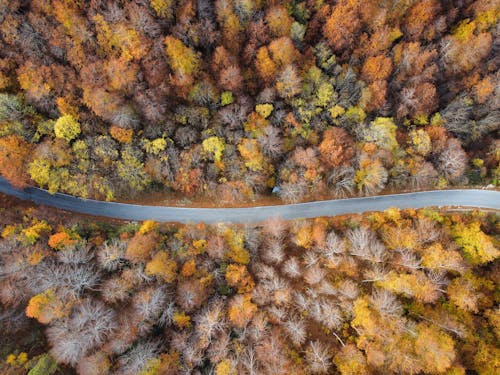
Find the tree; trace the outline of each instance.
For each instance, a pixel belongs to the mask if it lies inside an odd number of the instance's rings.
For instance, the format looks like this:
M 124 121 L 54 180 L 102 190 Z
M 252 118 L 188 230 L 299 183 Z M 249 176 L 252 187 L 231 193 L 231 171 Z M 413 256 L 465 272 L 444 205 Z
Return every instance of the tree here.
M 23 139 L 15 135 L 10 135 L 0 139 L 0 174 L 4 177 L 14 186 L 18 188 L 23 188 L 27 186 L 29 179 L 27 172 L 27 167 L 31 154 L 32 147 Z
M 243 138 L 238 146 L 238 150 L 245 161 L 245 166 L 253 171 L 262 171 L 265 166 L 264 158 L 261 151 L 257 140 L 253 139 Z
M 31 298 L 26 309 L 26 316 L 37 319 L 40 323 L 47 324 L 51 323 L 53 320 L 63 318 L 67 312 L 65 307 L 63 303 L 54 292 L 54 291 L 50 289 L 42 293 L 36 295 Z
M 309 367 L 312 372 L 320 374 L 327 373 L 331 366 L 331 359 L 332 355 L 329 347 L 320 341 L 316 340 L 317 341 L 311 341 L 308 346 L 306 352 L 306 360 Z
M 214 160 L 217 166 L 222 169 L 223 165 L 222 160 L 222 155 L 224 151 L 225 146 L 224 139 L 217 137 L 210 137 L 205 139 L 202 143 L 203 150 L 207 153 L 212 154 Z
M 268 9 L 265 17 L 270 33 L 275 37 L 279 37 L 286 36 L 290 34 L 290 30 L 294 19 L 290 17 L 285 7 L 281 5 L 277 5 Z
M 183 310 L 189 313 L 195 310 L 201 306 L 208 298 L 208 294 L 207 287 L 201 280 L 193 279 L 186 279 L 179 282 L 177 286 L 177 301 Z
M 104 343 L 106 339 L 117 327 L 116 320 L 116 315 L 114 311 L 108 308 L 102 303 L 96 300 L 85 299 L 75 306 L 70 316 L 57 321 L 47 329 L 47 334 L 48 340 L 52 347 L 50 352 L 57 361 L 75 366 L 78 362 L 94 348 Z
M 165 251 L 158 251 L 146 265 L 145 270 L 147 275 L 154 276 L 160 278 L 164 281 L 168 283 L 173 282 L 176 276 L 177 264 L 174 260 L 170 259 L 169 254 Z
M 153 10 L 154 10 L 158 17 L 165 18 L 170 18 L 173 14 L 172 8 L 174 4 L 175 3 L 171 0 L 150 0 L 150 5 Z
M 227 282 L 229 286 L 237 288 L 238 293 L 249 293 L 254 288 L 255 284 L 251 276 L 248 272 L 246 266 L 242 265 L 230 264 L 226 270 L 225 277 Z
M 342 0 L 334 6 L 331 13 L 323 27 L 323 34 L 335 52 L 342 52 L 347 47 L 354 44 L 355 37 L 361 26 L 361 18 L 358 13 L 358 5 L 356 1 L 348 0 Z
M 418 336 L 415 342 L 415 350 L 422 364 L 423 370 L 428 373 L 444 373 L 453 363 L 456 356 L 454 349 L 454 342 L 452 338 L 435 327 L 431 326 L 426 323 L 421 323 L 417 325 Z
M 323 139 L 318 148 L 321 156 L 321 160 L 330 168 L 334 168 L 345 163 L 348 163 L 354 155 L 353 143 L 351 138 L 345 130 L 341 128 L 334 127 L 325 131 L 323 134 Z
M 364 160 L 360 165 L 360 169 L 357 170 L 354 179 L 354 181 L 359 191 L 366 195 L 374 194 L 380 191 L 384 188 L 387 181 L 388 175 L 387 171 L 379 160 L 372 161 L 368 160 Z
M 61 138 L 69 142 L 78 136 L 81 132 L 80 125 L 71 115 L 65 115 L 58 118 L 54 126 L 54 131 L 57 138 Z
M 225 359 L 220 362 L 219 362 L 215 368 L 215 374 L 218 375 L 237 375 L 237 372 L 232 363 L 229 359 Z
M 352 344 L 347 344 L 341 348 L 340 352 L 337 353 L 334 358 L 334 362 L 341 374 L 342 375 L 365 375 L 369 374 L 369 370 L 367 366 L 366 359 L 362 352 L 358 349 Z
M 361 78 L 366 81 L 370 83 L 375 81 L 386 80 L 391 73 L 392 69 L 392 62 L 391 58 L 383 55 L 377 55 L 379 56 L 370 57 L 366 60 L 363 66 L 361 74 Z
M 257 306 L 251 300 L 251 294 L 247 293 L 248 294 L 240 294 L 236 295 L 229 301 L 228 316 L 230 321 L 234 327 L 244 329 L 257 311 Z
M 265 45 L 258 50 L 255 62 L 255 65 L 260 76 L 267 82 L 271 81 L 275 76 L 277 69 L 276 63 L 270 58 L 268 49 Z
M 394 150 L 398 145 L 396 138 L 396 126 L 392 118 L 381 117 L 377 117 L 374 121 L 371 122 L 369 126 L 364 129 L 362 133 L 363 140 L 366 142 L 370 142 L 375 143 L 379 147 L 388 150 Z
M 190 48 L 186 46 L 178 39 L 170 35 L 165 38 L 166 53 L 170 67 L 174 71 L 178 83 L 182 85 L 191 83 L 193 75 L 197 73 L 199 69 L 201 61 L 197 53 Z
M 158 238 L 157 234 L 153 232 L 142 234 L 138 232 L 134 236 L 129 242 L 125 254 L 125 258 L 133 262 L 139 262 L 146 261 L 149 257 L 151 252 L 157 245 Z M 161 253 L 156 260 L 155 265 L 161 264 Z M 157 269 L 154 266 L 153 269 Z
M 385 280 L 375 282 L 375 285 L 386 289 L 393 292 L 402 294 L 406 296 L 414 298 L 425 303 L 431 303 L 436 301 L 439 296 L 438 286 L 421 271 L 416 271 L 412 274 L 404 274 L 406 273 L 399 274 L 395 272 L 390 273 Z
M 108 375 L 111 368 L 111 363 L 109 359 L 107 354 L 102 351 L 97 351 L 97 352 L 80 360 L 77 366 L 77 370 L 79 374 L 84 375 L 93 375 L 97 374 Z
M 48 241 L 48 245 L 52 248 L 57 250 L 61 250 L 68 246 L 72 245 L 76 243 L 76 240 L 70 236 L 67 232 L 63 231 L 61 231 L 50 236 Z
M 119 142 L 125 144 L 129 144 L 132 142 L 133 130 L 131 129 L 125 129 L 115 125 L 112 125 L 109 130 L 109 132 L 112 138 L 113 138 Z
M 453 279 L 447 288 L 447 293 L 450 301 L 461 309 L 477 313 L 479 312 L 479 301 L 481 297 L 483 297 L 478 288 L 479 280 L 471 275 L 466 275 Z
M 296 95 L 300 92 L 302 80 L 298 73 L 296 68 L 292 65 L 287 65 L 282 71 L 277 78 L 275 86 L 278 93 L 282 98 L 289 99 Z
M 284 67 L 294 63 L 298 56 L 298 52 L 295 48 L 293 43 L 291 39 L 287 36 L 288 37 L 282 37 L 274 40 L 270 43 L 268 48 L 271 53 L 272 58 L 278 67 Z
M 464 257 L 474 265 L 482 264 L 490 262 L 500 256 L 500 251 L 495 246 L 490 237 L 481 230 L 480 222 L 473 222 L 468 225 L 460 222 L 452 227 L 452 235 L 455 241 L 463 251 Z
M 435 37 L 436 27 L 432 24 L 440 10 L 441 4 L 435 0 L 423 0 L 415 3 L 410 9 L 405 18 L 404 29 L 406 35 L 408 35 L 411 40 L 419 40 L 423 33 L 426 39 L 431 39 Z
M 37 360 L 35 365 L 32 367 L 28 373 L 28 375 L 51 375 L 55 373 L 58 369 L 57 363 L 56 362 L 49 353 L 46 353 L 34 358 Z

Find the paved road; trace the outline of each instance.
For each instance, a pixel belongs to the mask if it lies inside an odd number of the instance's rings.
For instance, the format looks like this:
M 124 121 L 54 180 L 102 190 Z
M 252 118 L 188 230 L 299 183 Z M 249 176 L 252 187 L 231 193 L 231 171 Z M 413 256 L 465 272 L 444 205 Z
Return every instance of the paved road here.
M 395 206 L 401 208 L 419 208 L 429 206 L 462 206 L 477 207 L 500 210 L 500 192 L 491 190 L 442 190 L 379 196 L 332 200 L 274 206 L 268 206 L 245 208 L 192 208 L 136 205 L 83 199 L 59 193 L 52 195 L 43 189 L 35 188 L 28 188 L 24 190 L 18 190 L 12 187 L 5 179 L 0 176 L 0 192 L 14 197 L 65 210 L 80 213 L 121 219 L 142 221 L 149 219 L 161 222 L 181 222 L 185 223 L 202 222 L 210 223 L 219 222 L 230 222 L 234 223 L 257 222 L 276 216 L 287 219 L 309 218 L 323 216 L 331 216 L 349 213 L 359 213 L 367 211 L 380 211 Z

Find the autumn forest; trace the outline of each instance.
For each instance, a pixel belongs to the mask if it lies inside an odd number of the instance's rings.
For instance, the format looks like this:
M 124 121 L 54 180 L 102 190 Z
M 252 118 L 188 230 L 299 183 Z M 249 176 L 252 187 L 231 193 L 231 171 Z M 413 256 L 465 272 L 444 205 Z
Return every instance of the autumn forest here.
M 499 32 L 500 4 L 497 0 L 45 0 L 0 0 L 0 175 L 18 189 L 33 186 L 78 197 L 109 201 L 151 202 L 159 197 L 181 204 L 227 206 L 291 203 L 412 191 L 478 187 L 497 189 L 500 184 Z M 500 373 L 500 214 L 496 211 L 429 208 L 417 209 L 390 208 L 381 212 L 292 220 L 274 217 L 260 223 L 228 224 L 133 222 L 77 215 L 0 195 L 0 374 L 156 375 L 183 374 L 229 375 L 332 374 L 346 375 L 393 374 L 496 375 Z
M 499 4 L 494 0 L 462 1 L 318 1 L 190 0 L 112 1 L 16 0 L 2 2 L 0 13 L 0 173 L 17 186 L 33 185 L 78 196 L 112 200 L 160 190 L 186 196 L 217 197 L 223 203 L 250 201 L 274 192 L 286 203 L 326 196 L 370 195 L 378 192 L 466 185 L 497 184 L 499 175 L 498 30 Z

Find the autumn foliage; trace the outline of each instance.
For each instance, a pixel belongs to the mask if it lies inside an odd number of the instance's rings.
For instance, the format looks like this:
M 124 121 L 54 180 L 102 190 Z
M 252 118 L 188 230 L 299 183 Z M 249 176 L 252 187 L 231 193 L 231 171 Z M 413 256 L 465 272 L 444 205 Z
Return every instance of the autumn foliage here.
M 215 224 L 184 225 L 149 221 L 124 224 L 78 221 L 69 228 L 61 226 L 70 217 L 13 205 L 0 218 L 0 264 L 10 271 L 0 279 L 0 313 L 5 317 L 0 324 L 8 342 L 14 337 L 20 352 L 12 352 L 0 365 L 7 373 L 22 374 L 26 365 L 38 368 L 44 375 L 63 364 L 85 374 L 95 370 L 105 374 L 111 370 L 134 374 L 173 374 L 182 368 L 194 372 L 210 366 L 217 373 L 283 373 L 284 369 L 297 374 L 320 373 L 360 374 L 383 373 L 496 373 L 494 338 L 499 315 L 495 303 L 495 281 L 499 256 L 497 240 L 500 228 L 498 214 L 476 211 L 458 213 L 425 208 L 421 210 L 390 208 L 382 212 L 288 221 L 275 217 L 262 223 L 241 225 Z M 40 323 L 47 340 L 18 341 L 22 332 L 37 330 Z M 45 355 L 39 358 L 29 349 L 33 344 Z M 60 242 L 60 251 L 47 250 Z M 76 242 L 62 246 L 68 239 Z M 49 237 L 52 228 L 59 231 Z

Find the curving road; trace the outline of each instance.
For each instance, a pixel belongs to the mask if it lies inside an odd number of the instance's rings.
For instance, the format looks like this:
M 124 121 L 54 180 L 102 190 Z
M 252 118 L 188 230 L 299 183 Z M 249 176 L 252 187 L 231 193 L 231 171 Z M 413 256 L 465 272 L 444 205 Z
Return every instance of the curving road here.
M 203 222 L 207 223 L 224 222 L 241 223 L 262 221 L 277 216 L 286 219 L 311 218 L 322 216 L 331 216 L 350 213 L 361 213 L 367 211 L 380 211 L 395 206 L 401 208 L 419 208 L 429 206 L 459 206 L 476 207 L 500 210 L 500 192 L 491 190 L 442 190 L 379 196 L 321 201 L 285 205 L 242 208 L 193 208 L 154 206 L 148 206 L 83 199 L 68 195 L 59 193 L 52 195 L 45 190 L 32 187 L 20 190 L 14 188 L 0 175 L 0 192 L 12 196 L 39 204 L 79 213 L 120 219 L 141 221 L 150 219 L 161 222 L 181 222 L 186 223 Z

